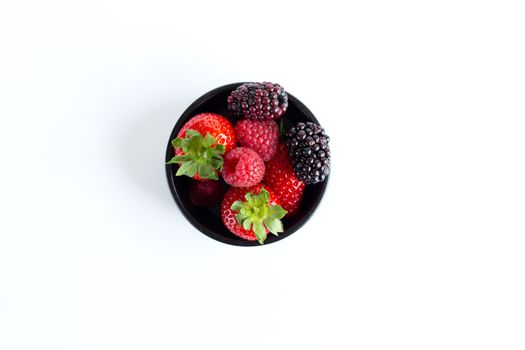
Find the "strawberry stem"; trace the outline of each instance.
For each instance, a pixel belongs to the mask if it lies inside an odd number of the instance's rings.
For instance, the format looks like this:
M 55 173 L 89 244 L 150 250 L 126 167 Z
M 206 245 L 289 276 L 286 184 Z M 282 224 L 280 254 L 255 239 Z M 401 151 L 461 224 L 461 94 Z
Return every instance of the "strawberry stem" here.
M 222 170 L 223 162 L 222 156 L 225 152 L 225 146 L 217 143 L 216 139 L 208 132 L 205 137 L 197 131 L 190 129 L 185 132 L 185 137 L 178 137 L 172 141 L 172 146 L 177 149 L 182 149 L 183 155 L 174 156 L 167 164 L 181 164 L 175 176 L 187 176 L 192 177 L 196 175 L 203 179 L 218 180 L 218 171 Z
M 277 236 L 279 232 L 284 232 L 283 226 L 281 220 L 288 212 L 278 205 L 270 205 L 270 194 L 264 187 L 259 194 L 253 194 L 252 192 L 248 192 L 245 196 L 246 201 L 236 201 L 232 204 L 231 209 L 238 212 L 235 216 L 239 224 L 246 230 L 252 230 L 261 245 L 262 245 L 267 237 L 267 230 Z

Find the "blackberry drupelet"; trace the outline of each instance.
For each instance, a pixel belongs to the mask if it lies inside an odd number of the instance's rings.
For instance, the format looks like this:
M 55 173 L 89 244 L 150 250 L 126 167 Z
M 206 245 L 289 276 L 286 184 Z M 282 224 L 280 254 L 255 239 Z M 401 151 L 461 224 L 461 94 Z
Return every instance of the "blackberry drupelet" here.
M 266 82 L 260 83 L 245 83 L 236 88 L 230 95 L 227 100 L 229 109 L 233 111 L 237 116 L 255 120 L 275 120 L 282 116 L 285 112 L 288 106 L 288 97 L 283 87 L 277 84 Z
M 316 124 L 310 122 L 304 123 L 300 122 L 286 132 L 286 142 L 294 170 L 298 178 L 308 184 L 313 184 L 324 181 L 329 174 L 330 168 L 330 159 L 329 138 L 322 127 Z

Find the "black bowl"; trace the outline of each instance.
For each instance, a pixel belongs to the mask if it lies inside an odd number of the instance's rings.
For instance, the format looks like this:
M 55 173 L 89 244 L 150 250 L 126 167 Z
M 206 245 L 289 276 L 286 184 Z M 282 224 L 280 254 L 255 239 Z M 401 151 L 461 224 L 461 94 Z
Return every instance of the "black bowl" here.
M 186 176 L 174 176 L 179 165 L 166 165 L 166 173 L 169 186 L 175 201 L 186 218 L 197 229 L 209 237 L 228 244 L 240 246 L 259 246 L 258 241 L 248 241 L 240 238 L 231 233 L 222 223 L 219 206 L 209 208 L 192 205 L 188 197 L 188 190 L 191 179 Z M 168 142 L 166 154 L 166 163 L 175 155 L 171 142 L 185 123 L 194 116 L 200 113 L 209 112 L 221 114 L 235 123 L 237 119 L 227 108 L 227 98 L 231 92 L 242 83 L 234 83 L 219 87 L 207 93 L 198 99 L 187 108 L 178 120 L 172 131 Z M 287 237 L 295 232 L 307 222 L 316 210 L 324 194 L 328 182 L 328 178 L 323 182 L 313 185 L 307 185 L 301 207 L 295 216 L 289 218 L 285 216 L 283 220 L 284 232 L 277 236 L 269 234 L 264 244 L 265 245 L 275 242 Z M 319 123 L 313 114 L 305 105 L 288 92 L 289 104 L 288 109 L 283 116 L 286 129 L 299 122 L 309 122 Z

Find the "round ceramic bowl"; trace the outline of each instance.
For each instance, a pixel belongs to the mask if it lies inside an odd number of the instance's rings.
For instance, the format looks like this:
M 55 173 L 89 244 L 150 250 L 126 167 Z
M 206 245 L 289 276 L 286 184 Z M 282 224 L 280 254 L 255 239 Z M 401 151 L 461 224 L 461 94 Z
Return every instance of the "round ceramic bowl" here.
M 188 190 L 191 179 L 186 176 L 174 176 L 179 165 L 166 165 L 166 173 L 169 187 L 176 203 L 188 221 L 197 229 L 209 237 L 224 243 L 240 246 L 261 246 L 257 241 L 250 241 L 239 238 L 230 232 L 222 223 L 220 213 L 220 206 L 210 207 L 204 207 L 193 205 L 188 198 Z M 219 87 L 206 93 L 187 108 L 175 124 L 168 141 L 165 159 L 167 163 L 175 154 L 171 142 L 185 123 L 194 116 L 200 113 L 207 112 L 217 113 L 226 117 L 234 124 L 238 119 L 227 109 L 227 98 L 231 92 L 242 83 L 234 83 Z M 286 238 L 301 228 L 312 216 L 320 203 L 326 189 L 329 178 L 323 182 L 313 185 L 307 185 L 300 209 L 293 217 L 285 217 L 282 220 L 285 231 L 277 236 L 269 234 L 263 245 L 267 245 Z M 320 124 L 310 110 L 299 100 L 288 92 L 289 104 L 287 111 L 283 116 L 285 130 L 299 122 L 312 122 Z

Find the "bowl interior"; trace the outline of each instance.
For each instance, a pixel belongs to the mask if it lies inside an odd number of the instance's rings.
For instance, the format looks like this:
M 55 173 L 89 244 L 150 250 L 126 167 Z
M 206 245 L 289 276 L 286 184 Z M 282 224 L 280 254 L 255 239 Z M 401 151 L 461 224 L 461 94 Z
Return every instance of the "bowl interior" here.
M 220 210 L 219 206 L 211 207 L 194 206 L 188 198 L 188 190 L 191 179 L 186 176 L 174 176 L 179 165 L 166 165 L 166 173 L 169 186 L 175 200 L 185 217 L 189 220 L 191 224 L 203 233 L 212 238 L 225 243 L 241 246 L 259 246 L 258 241 L 248 241 L 240 238 L 228 231 L 221 221 Z M 166 163 L 175 155 L 170 141 L 176 138 L 179 131 L 186 122 L 198 113 L 211 112 L 220 114 L 231 120 L 234 125 L 237 119 L 227 108 L 227 98 L 231 91 L 243 83 L 233 83 L 215 89 L 202 96 L 186 109 L 175 125 L 169 139 L 166 154 Z M 328 178 L 323 182 L 313 185 L 307 185 L 301 207 L 294 217 L 283 217 L 284 232 L 277 236 L 270 234 L 263 245 L 269 244 L 289 236 L 305 224 L 317 208 L 323 196 L 328 182 Z M 300 121 L 305 122 L 309 121 L 320 124 L 308 108 L 288 92 L 289 100 L 289 105 L 284 117 L 285 130 Z

